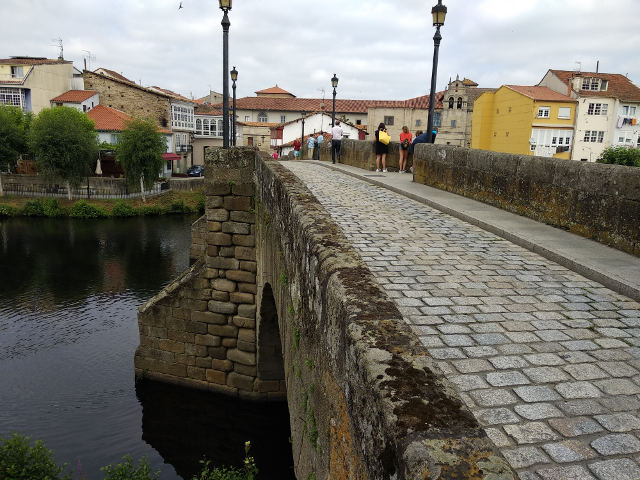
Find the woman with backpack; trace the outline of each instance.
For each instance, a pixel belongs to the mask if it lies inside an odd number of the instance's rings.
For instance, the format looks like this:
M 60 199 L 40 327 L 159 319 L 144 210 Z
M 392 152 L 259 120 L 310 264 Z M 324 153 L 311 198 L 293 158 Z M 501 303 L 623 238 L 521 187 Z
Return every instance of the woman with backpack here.
M 388 152 L 389 135 L 386 132 L 386 127 L 384 123 L 380 123 L 377 130 L 375 132 L 375 142 L 376 164 L 376 172 L 380 172 L 380 164 L 382 160 L 382 172 L 387 173 L 386 164 L 386 156 Z
M 407 162 L 409 150 L 411 144 L 412 136 L 407 126 L 402 126 L 402 133 L 400 133 L 399 159 L 399 173 L 406 172 L 407 170 Z

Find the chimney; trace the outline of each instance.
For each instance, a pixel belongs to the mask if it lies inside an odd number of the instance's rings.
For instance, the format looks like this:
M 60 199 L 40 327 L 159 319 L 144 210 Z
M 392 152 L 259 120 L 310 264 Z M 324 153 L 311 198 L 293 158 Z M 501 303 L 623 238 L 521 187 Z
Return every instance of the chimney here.
M 595 73 L 598 73 L 599 71 L 599 60 L 597 60 L 596 69 Z

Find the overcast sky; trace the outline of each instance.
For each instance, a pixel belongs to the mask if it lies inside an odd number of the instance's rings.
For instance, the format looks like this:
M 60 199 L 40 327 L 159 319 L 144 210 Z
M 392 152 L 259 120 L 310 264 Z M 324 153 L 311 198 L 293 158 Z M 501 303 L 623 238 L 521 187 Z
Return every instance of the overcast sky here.
M 338 97 L 356 99 L 405 99 L 429 93 L 434 35 L 430 11 L 436 0 L 270 0 L 235 0 L 230 15 L 230 68 L 235 65 L 239 72 L 237 96 L 253 96 L 255 91 L 277 84 L 297 96 L 318 98 L 331 96 L 330 79 L 335 72 L 339 78 Z M 216 0 L 182 0 L 182 10 L 177 0 L 1 0 L 4 19 L 0 34 L 0 58 L 19 55 L 58 57 L 54 39 L 63 39 L 64 57 L 80 68 L 90 51 L 90 68 L 106 67 L 146 86 L 155 85 L 197 98 L 211 90 L 222 91 L 222 15 Z M 443 0 L 448 9 L 439 56 L 437 89 L 442 90 L 451 76 L 469 77 L 483 87 L 497 87 L 503 84 L 535 85 L 549 68 L 594 72 L 599 59 L 601 72 L 627 74 L 636 85 L 640 85 L 640 0 Z

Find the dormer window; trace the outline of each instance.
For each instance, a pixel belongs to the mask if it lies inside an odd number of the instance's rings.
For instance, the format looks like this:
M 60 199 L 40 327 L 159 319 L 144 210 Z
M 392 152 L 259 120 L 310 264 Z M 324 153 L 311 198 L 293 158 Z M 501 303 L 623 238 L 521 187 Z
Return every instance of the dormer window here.
M 582 81 L 582 90 L 589 91 L 605 91 L 607 88 L 607 80 L 602 80 L 598 78 L 592 77 L 585 77 Z

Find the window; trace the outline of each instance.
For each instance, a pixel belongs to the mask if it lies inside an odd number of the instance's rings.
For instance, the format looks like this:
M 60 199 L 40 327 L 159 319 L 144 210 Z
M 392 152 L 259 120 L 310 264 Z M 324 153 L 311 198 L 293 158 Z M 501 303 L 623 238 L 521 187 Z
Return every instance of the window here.
M 635 116 L 636 112 L 636 107 L 634 106 L 630 106 L 629 111 L 629 115 L 631 116 Z
M 582 90 L 586 90 L 595 91 L 601 90 L 600 79 L 596 78 L 589 77 L 585 77 L 582 82 Z M 603 82 L 602 90 L 606 90 L 606 82 Z
M 417 119 L 415 123 L 416 128 L 417 127 L 420 127 L 421 125 L 421 120 L 419 119 Z
M 171 126 L 179 128 L 193 129 L 195 128 L 194 115 L 194 108 L 189 106 L 185 106 L 173 104 L 171 106 Z
M 607 104 L 595 103 L 590 103 L 588 107 L 588 112 L 587 110 L 588 115 L 605 115 L 607 114 L 608 106 Z
M 356 125 L 362 125 L 362 121 L 360 120 L 356 120 Z
M 436 127 L 440 127 L 442 123 L 441 112 L 434 112 L 433 119 L 433 126 Z
M 550 107 L 539 107 L 537 117 L 540 118 L 549 118 L 550 116 Z
M 451 120 L 451 127 L 454 128 L 456 127 L 456 120 Z
M 456 108 L 458 109 L 462 109 L 462 106 L 463 102 L 462 97 L 458 97 L 457 102 Z
M 180 139 L 180 134 L 176 134 L 176 146 L 179 146 L 181 144 Z
M 571 108 L 569 107 L 559 107 L 558 112 L 558 118 L 561 119 L 570 119 L 571 113 Z
M 455 101 L 453 97 L 450 97 L 449 100 L 449 109 L 453 109 L 454 107 L 454 101 Z
M 197 119 L 196 122 L 196 134 L 201 135 L 203 132 L 203 123 L 201 119 Z
M 114 145 L 118 144 L 118 135 L 116 134 L 110 134 L 110 142 L 113 146 Z
M 622 109 L 622 115 L 628 115 L 629 111 L 629 106 L 623 106 Z
M 394 125 L 394 116 L 384 116 L 384 118 L 383 122 L 386 126 L 390 126 Z
M 619 133 L 619 135 L 617 139 L 617 143 L 623 145 L 632 146 L 633 142 L 634 135 L 633 132 L 629 131 L 624 131 Z
M 25 102 L 25 98 L 23 89 L 5 88 L 0 88 L 0 104 L 10 105 L 19 107 L 24 109 Z
M 86 112 L 87 110 L 87 105 L 82 104 L 84 105 L 82 105 L 83 108 L 83 112 Z
M 23 76 L 23 67 L 21 66 L 12 66 L 11 69 L 11 77 L 14 78 L 22 78 Z
M 266 123 L 267 121 L 267 114 L 264 112 L 260 112 L 258 115 L 258 122 L 261 122 Z
M 203 135 L 209 135 L 210 133 L 210 124 L 209 119 L 204 119 L 202 122 L 202 131 Z
M 589 130 L 585 131 L 584 142 L 591 142 L 593 143 L 597 142 L 599 143 L 603 143 L 604 137 L 604 131 L 587 131 Z
M 599 131 L 598 134 L 598 138 L 597 142 L 599 143 L 603 143 L 604 137 L 604 131 Z
M 536 147 L 536 145 L 535 144 L 531 144 L 530 147 L 530 151 L 535 151 Z
M 185 134 L 183 134 L 183 144 L 186 145 L 188 144 L 187 139 L 187 135 Z
M 281 115 L 280 117 L 280 121 L 281 123 L 285 123 L 286 121 L 286 117 L 285 115 Z
M 245 114 L 244 120 L 245 122 L 249 122 L 250 120 L 250 116 L 246 115 Z

